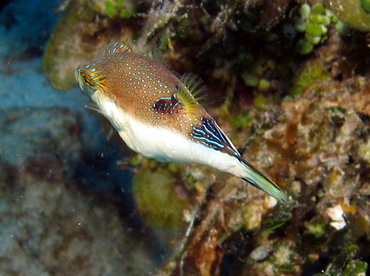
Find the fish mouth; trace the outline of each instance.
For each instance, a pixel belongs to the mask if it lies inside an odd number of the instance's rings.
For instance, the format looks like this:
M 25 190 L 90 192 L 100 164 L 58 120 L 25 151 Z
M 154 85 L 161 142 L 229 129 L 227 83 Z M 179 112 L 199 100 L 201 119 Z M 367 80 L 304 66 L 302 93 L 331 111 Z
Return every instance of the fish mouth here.
M 75 72 L 75 78 L 78 83 L 81 90 L 89 94 L 90 95 L 94 94 L 95 92 L 99 90 L 104 91 L 106 87 L 105 86 L 103 82 L 103 81 L 107 79 L 107 77 L 105 76 L 101 76 L 101 75 L 104 71 L 99 72 L 95 75 L 91 75 L 90 71 L 86 71 L 80 68 L 77 68 Z
M 84 73 L 86 74 L 87 73 L 79 68 L 77 69 L 76 70 L 74 75 L 75 77 L 75 79 L 79 85 L 80 89 L 84 91 L 85 89 L 84 90 L 84 85 L 81 74 Z
M 79 68 L 75 71 L 75 78 L 81 90 L 85 92 L 89 95 L 92 95 L 96 90 L 92 88 L 94 87 L 89 85 L 84 78 L 84 76 L 89 76 L 87 72 Z

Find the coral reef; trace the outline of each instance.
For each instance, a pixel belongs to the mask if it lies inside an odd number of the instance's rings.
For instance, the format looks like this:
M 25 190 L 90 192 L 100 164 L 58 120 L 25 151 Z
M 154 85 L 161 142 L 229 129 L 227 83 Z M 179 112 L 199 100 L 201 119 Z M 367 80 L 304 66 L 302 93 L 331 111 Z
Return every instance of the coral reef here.
M 360 239 L 369 239 L 369 217 L 363 214 L 369 213 L 369 206 L 362 200 L 368 196 L 366 185 L 369 174 L 369 163 L 359 154 L 360 150 L 368 140 L 369 123 L 367 118 L 369 114 L 370 101 L 366 99 L 369 93 L 369 84 L 364 78 L 352 78 L 345 82 L 333 82 L 313 85 L 308 88 L 302 98 L 284 102 L 281 107 L 284 115 L 279 118 L 284 119 L 264 134 L 267 142 L 274 144 L 277 156 L 286 162 L 278 162 L 276 170 L 289 177 L 284 181 L 289 187 L 292 195 L 300 203 L 292 209 L 293 220 L 286 222 L 283 228 L 285 238 L 296 236 L 283 244 L 289 257 L 287 264 L 278 267 L 276 248 L 273 254 L 264 260 L 248 266 L 247 271 L 255 271 L 251 275 L 257 275 L 262 268 L 272 271 L 269 275 L 299 274 L 308 269 L 312 269 L 309 264 L 316 263 L 325 267 L 325 258 L 331 259 L 335 253 L 357 243 L 361 247 Z M 332 266 L 341 265 L 345 270 L 355 262 L 360 261 L 363 274 L 366 270 L 366 263 L 360 260 L 369 258 L 368 253 L 358 257 L 361 252 L 365 252 L 364 248 L 355 247 L 350 255 L 343 254 L 347 261 L 339 265 L 334 257 Z M 271 241 L 264 238 L 257 243 L 267 248 L 271 247 Z M 337 275 L 329 271 L 334 268 L 328 265 L 327 270 L 328 275 Z M 276 274 L 276 267 L 281 273 Z M 290 267 L 288 272 L 286 265 Z
M 234 254 L 240 261 L 234 259 L 231 269 L 239 272 L 234 275 L 260 275 L 260 271 L 264 271 L 264 275 L 297 275 L 318 273 L 323 270 L 329 275 L 350 275 L 355 271 L 364 275 L 368 266 L 366 262 L 370 257 L 365 248 L 370 236 L 369 206 L 365 199 L 369 197 L 368 183 L 369 175 L 369 163 L 364 150 L 369 140 L 370 127 L 369 123 L 370 107 L 369 92 L 370 82 L 360 77 L 341 82 L 334 82 L 311 85 L 300 99 L 284 101 L 280 108 L 271 106 L 265 113 L 257 112 L 250 114 L 254 127 L 260 129 L 262 125 L 271 125 L 264 132 L 253 138 L 247 152 L 257 160 L 262 160 L 263 156 L 268 156 L 271 168 L 268 172 L 290 191 L 292 201 L 273 210 L 275 203 L 271 202 L 265 197 L 259 197 L 253 190 L 243 187 L 233 179 L 214 185 L 212 195 L 218 194 L 216 198 L 210 197 L 202 204 L 203 208 L 200 212 L 199 222 L 187 243 L 186 256 L 175 264 L 170 263 L 166 269 L 173 271 L 193 271 L 194 275 L 220 275 L 223 261 Z M 239 194 L 246 188 L 249 194 L 247 198 Z M 210 251 L 208 255 L 200 254 L 206 250 Z M 234 233 L 239 233 L 240 237 L 236 238 Z
M 153 255 L 149 257 L 144 246 L 136 242 L 134 237 L 122 226 L 121 215 L 114 204 L 103 204 L 102 198 L 97 205 L 92 196 L 85 193 L 78 189 L 72 173 L 82 156 L 78 117 L 64 109 L 35 108 L 31 110 L 23 109 L 10 109 L 1 112 L 0 131 L 1 145 L 6 145 L 0 153 L 0 179 L 1 211 L 0 238 L 2 246 L 0 252 L 0 269 L 3 275 L 75 275 L 79 274 L 98 275 L 148 275 L 155 268 Z
M 192 72 L 198 75 L 207 83 L 206 100 L 208 109 L 250 162 L 265 170 L 290 195 L 288 203 L 283 205 L 233 177 L 215 173 L 199 166 L 163 164 L 134 157 L 126 163 L 138 173 L 133 181 L 138 210 L 142 211 L 147 223 L 184 230 L 184 238 L 177 243 L 175 255 L 167 261 L 160 274 L 165 275 L 262 275 L 314 275 L 324 271 L 326 275 L 363 275 L 369 271 L 370 256 L 366 248 L 370 238 L 369 227 L 369 119 L 370 113 L 368 71 L 369 53 L 365 34 L 351 29 L 343 33 L 343 21 L 351 28 L 367 32 L 366 1 L 356 1 L 356 11 L 346 13 L 353 19 L 344 16 L 340 9 L 352 1 L 274 1 L 274 5 L 267 1 L 153 1 L 94 1 L 81 0 L 70 3 L 63 18 L 55 28 L 44 55 L 44 68 L 49 79 L 56 88 L 66 90 L 75 85 L 73 73 L 78 63 L 91 59 L 110 41 L 118 40 L 127 43 L 138 54 L 160 50 L 169 66 L 180 73 Z

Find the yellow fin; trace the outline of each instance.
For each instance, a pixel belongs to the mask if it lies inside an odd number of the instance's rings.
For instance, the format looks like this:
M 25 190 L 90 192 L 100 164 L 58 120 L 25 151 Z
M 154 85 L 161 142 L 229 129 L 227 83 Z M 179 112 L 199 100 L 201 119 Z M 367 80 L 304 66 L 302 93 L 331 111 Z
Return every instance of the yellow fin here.
M 189 108 L 194 107 L 194 106 L 199 104 L 198 102 L 202 100 L 204 96 L 200 95 L 205 91 L 205 87 L 202 82 L 200 78 L 193 74 L 184 74 L 180 79 L 181 83 L 183 84 L 180 88 L 178 93 L 179 97 L 183 102 L 186 107 Z

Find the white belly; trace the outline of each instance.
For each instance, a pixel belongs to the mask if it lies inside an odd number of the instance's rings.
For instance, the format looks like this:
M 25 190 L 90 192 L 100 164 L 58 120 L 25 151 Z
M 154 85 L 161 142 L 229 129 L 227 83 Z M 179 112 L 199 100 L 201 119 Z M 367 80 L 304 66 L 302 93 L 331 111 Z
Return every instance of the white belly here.
M 99 92 L 92 94 L 92 99 L 98 104 L 101 110 L 102 114 L 108 118 L 126 144 L 133 150 L 148 158 L 153 158 L 163 162 L 167 161 L 181 163 L 198 163 L 213 167 L 219 170 L 231 173 L 241 177 L 245 174 L 244 168 L 236 158 L 221 152 L 207 147 L 201 144 L 191 141 L 184 135 L 175 131 L 146 124 L 141 122 L 120 108 L 111 100 Z

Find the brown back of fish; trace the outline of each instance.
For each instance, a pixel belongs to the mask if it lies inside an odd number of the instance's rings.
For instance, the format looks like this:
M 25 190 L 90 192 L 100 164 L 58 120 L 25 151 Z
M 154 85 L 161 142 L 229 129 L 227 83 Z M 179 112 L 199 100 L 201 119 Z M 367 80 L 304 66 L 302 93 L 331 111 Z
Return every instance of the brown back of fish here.
M 199 118 L 203 117 L 208 115 L 202 107 L 194 100 L 191 108 L 189 108 L 179 92 L 180 89 L 186 89 L 178 78 L 169 70 L 161 64 L 147 57 L 130 52 L 118 53 L 103 58 L 105 65 L 103 76 L 104 76 L 104 93 L 111 98 L 128 113 L 135 116 L 138 120 L 162 127 L 177 129 L 182 132 L 187 132 L 191 131 L 191 126 L 199 122 Z

